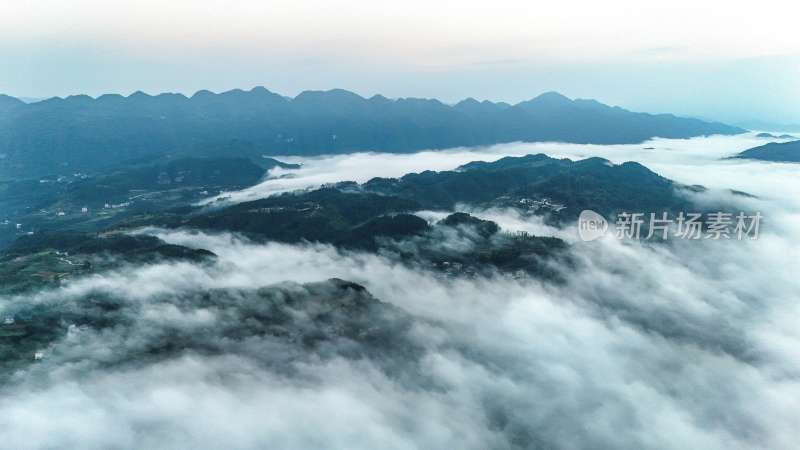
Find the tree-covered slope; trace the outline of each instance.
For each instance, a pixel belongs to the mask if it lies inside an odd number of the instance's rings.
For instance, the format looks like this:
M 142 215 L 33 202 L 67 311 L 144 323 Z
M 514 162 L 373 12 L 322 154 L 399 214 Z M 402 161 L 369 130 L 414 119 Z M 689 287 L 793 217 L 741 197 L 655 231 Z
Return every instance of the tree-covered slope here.
M 782 143 L 771 143 L 749 149 L 738 154 L 733 158 L 746 159 L 750 159 L 766 161 L 783 162 L 800 162 L 800 140 Z
M 0 182 L 0 249 L 8 242 L 18 236 L 50 230 L 70 229 L 84 231 L 92 231 L 109 227 L 133 214 L 151 213 L 192 203 L 222 191 L 236 190 L 256 184 L 265 176 L 267 170 L 277 167 L 290 169 L 299 167 L 272 159 L 258 158 L 255 162 L 247 158 L 220 157 L 216 158 L 187 158 L 165 159 L 153 164 L 140 164 L 117 168 L 106 173 L 87 174 L 75 173 L 63 176 Z
M 543 154 L 503 158 L 494 162 L 472 162 L 452 171 L 435 172 L 429 171 L 406 175 L 398 179 L 375 178 L 362 186 L 366 191 L 398 196 L 415 200 L 428 209 L 450 209 L 458 204 L 515 206 L 534 210 L 565 219 L 573 219 L 584 209 L 591 209 L 609 215 L 622 211 L 652 212 L 657 211 L 671 211 L 687 206 L 689 201 L 675 190 L 684 187 L 656 174 L 640 164 L 631 161 L 616 166 L 603 158 L 589 158 L 584 160 L 554 159 Z

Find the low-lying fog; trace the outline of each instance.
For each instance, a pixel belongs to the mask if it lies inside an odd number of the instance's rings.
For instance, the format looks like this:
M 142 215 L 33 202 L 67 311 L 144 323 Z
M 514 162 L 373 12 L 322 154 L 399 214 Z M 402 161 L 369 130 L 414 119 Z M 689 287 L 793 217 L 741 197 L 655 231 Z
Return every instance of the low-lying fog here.
M 795 164 L 763 164 L 740 160 L 724 161 L 723 159 L 753 147 L 769 143 L 768 139 L 755 137 L 755 132 L 736 136 L 714 136 L 690 139 L 655 139 L 642 144 L 628 145 L 593 145 L 550 143 L 516 143 L 477 148 L 462 148 L 440 151 L 428 151 L 410 154 L 362 153 L 316 157 L 278 157 L 282 161 L 303 164 L 300 170 L 275 169 L 272 173 L 273 178 L 251 188 L 233 193 L 224 193 L 206 202 L 212 202 L 219 196 L 235 202 L 252 200 L 276 193 L 319 186 L 323 184 L 346 180 L 364 182 L 374 177 L 398 177 L 411 172 L 451 170 L 470 161 L 492 161 L 503 157 L 542 153 L 552 157 L 576 160 L 596 156 L 605 158 L 614 163 L 637 161 L 665 177 L 687 184 L 700 184 L 710 188 L 746 190 L 757 195 L 771 193 L 762 182 L 749 183 L 761 176 L 741 177 L 742 171 L 754 175 L 767 174 L 771 177 L 782 176 L 791 177 L 798 170 Z M 800 191 L 800 183 L 792 187 L 794 193 Z M 707 173 L 712 167 L 714 174 Z
M 800 441 L 800 330 L 800 185 L 796 165 L 721 159 L 764 142 L 750 135 L 679 140 L 656 140 L 640 145 L 608 146 L 553 144 L 519 144 L 408 155 L 360 154 L 308 159 L 286 158 L 305 165 L 292 178 L 274 179 L 230 196 L 236 201 L 341 180 L 365 181 L 375 176 L 399 176 L 411 171 L 450 169 L 470 161 L 536 153 L 575 159 L 598 155 L 617 163 L 634 160 L 675 181 L 718 189 L 704 196 L 726 196 L 725 188 L 749 192 L 759 199 L 729 198 L 748 211 L 759 210 L 764 217 L 758 241 L 687 241 L 664 247 L 619 242 L 610 237 L 588 243 L 577 242 L 574 229 L 555 230 L 506 210 L 477 211 L 507 228 L 557 234 L 570 240 L 577 264 L 559 268 L 567 282 L 558 285 L 499 276 L 479 279 L 447 279 L 383 256 L 340 252 L 326 245 L 254 244 L 235 236 L 191 231 L 144 230 L 173 243 L 209 249 L 220 257 L 213 265 L 174 263 L 136 267 L 73 281 L 60 289 L 0 302 L 70 302 L 92 292 L 114 292 L 142 305 L 142 313 L 129 319 L 138 326 L 63 339 L 50 357 L 18 377 L 16 385 L 0 388 L 0 448 L 166 448 L 411 449 L 601 448 L 628 449 L 794 449 Z M 190 330 L 202 323 L 205 331 L 226 319 L 215 308 L 174 308 L 165 297 L 215 288 L 257 288 L 287 281 L 312 282 L 333 277 L 361 283 L 377 298 L 401 309 L 415 320 L 406 337 L 420 352 L 414 356 L 388 354 L 396 362 L 391 371 L 367 358 L 287 358 L 302 347 L 269 349 L 231 358 L 188 354 L 165 361 L 136 363 L 108 370 L 101 364 L 60 364 L 59 355 L 80 353 L 87 361 L 107 359 L 109 351 L 126 351 L 130 342 L 148 341 L 167 321 Z M 444 212 L 420 212 L 432 220 Z

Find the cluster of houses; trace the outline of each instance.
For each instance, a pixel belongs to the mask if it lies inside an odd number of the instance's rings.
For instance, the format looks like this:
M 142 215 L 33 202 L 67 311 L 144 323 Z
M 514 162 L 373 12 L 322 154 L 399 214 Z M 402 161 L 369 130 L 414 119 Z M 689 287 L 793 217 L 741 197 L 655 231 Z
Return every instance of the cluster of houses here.
M 80 209 L 81 214 L 86 214 L 89 212 L 89 208 L 84 206 Z M 66 216 L 66 212 L 62 210 L 58 210 L 56 214 L 58 216 Z
M 11 223 L 9 219 L 4 219 L 0 224 L 4 225 L 2 226 L 7 226 L 11 225 Z M 16 222 L 15 227 L 17 230 L 21 230 L 22 228 L 22 224 Z
M 444 276 L 449 278 L 462 277 L 473 278 L 478 276 L 478 272 L 472 266 L 466 266 L 462 263 L 458 262 L 444 261 L 433 264 L 435 267 L 442 272 Z M 525 271 L 520 269 L 512 272 L 505 273 L 506 278 L 517 280 L 529 278 L 529 274 Z
M 316 211 L 322 208 L 319 204 L 311 202 L 307 202 L 300 205 L 302 207 L 284 207 L 280 206 L 276 207 L 269 207 L 255 208 L 247 211 L 253 213 L 259 213 L 266 214 L 280 212 L 284 211 L 307 212 L 311 212 Z
M 54 214 L 58 217 L 63 217 L 69 214 L 63 209 L 57 209 Z M 89 213 L 89 208 L 85 206 L 80 208 L 80 213 L 85 214 Z M 46 215 L 52 213 L 46 209 L 39 209 L 39 213 Z M 2 222 L 3 225 L 8 225 L 8 220 Z M 21 224 L 17 224 L 19 229 Z
M 464 276 L 469 277 L 473 277 L 477 276 L 477 272 L 471 267 L 465 267 L 461 262 L 442 261 L 444 262 L 435 263 L 436 268 L 440 270 L 445 276 L 450 277 Z
M 260 213 L 267 214 L 272 213 L 279 212 L 283 211 L 287 209 L 286 207 L 261 207 L 263 208 L 259 208 L 248 210 L 248 212 L 255 213 Z
M 19 223 L 15 223 L 15 228 L 19 233 L 23 233 L 27 235 L 33 235 L 34 233 L 33 231 L 29 231 L 25 232 L 23 229 L 23 224 Z M 10 226 L 11 222 L 7 219 L 6 219 L 1 222 L 0 223 L 4 226 Z
M 104 209 L 117 209 L 124 208 L 130 206 L 131 202 L 123 202 L 118 204 L 114 204 L 108 203 L 104 204 Z
M 2 321 L 2 327 L 17 328 L 21 325 L 16 325 L 16 318 L 11 315 L 4 317 Z M 36 361 L 40 361 L 44 359 L 46 355 L 45 350 L 38 350 L 33 353 L 33 359 Z M 52 348 L 53 344 L 49 347 Z
M 567 208 L 566 205 L 552 201 L 550 198 L 544 197 L 540 199 L 528 198 L 522 198 L 506 195 L 498 198 L 492 202 L 497 206 L 510 207 L 525 210 L 536 213 L 537 212 L 553 212 L 557 213 Z
M 558 212 L 566 208 L 564 204 L 554 203 L 548 198 L 544 198 L 537 200 L 527 198 L 523 198 L 518 201 L 519 206 L 531 210 L 535 211 L 547 209 L 554 212 Z
M 54 183 L 66 183 L 71 181 L 69 177 L 70 176 L 62 175 L 55 178 L 43 178 L 39 180 L 39 184 Z M 83 180 L 89 178 L 89 176 L 80 172 L 76 172 L 72 174 L 73 179 Z

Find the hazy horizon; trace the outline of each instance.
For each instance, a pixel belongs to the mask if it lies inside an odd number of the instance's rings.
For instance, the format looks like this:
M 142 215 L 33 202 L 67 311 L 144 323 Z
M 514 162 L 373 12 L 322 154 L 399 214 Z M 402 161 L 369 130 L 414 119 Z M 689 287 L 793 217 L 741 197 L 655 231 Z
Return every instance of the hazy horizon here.
M 508 103 L 512 105 L 529 100 L 548 93 L 555 93 L 563 95 L 573 100 L 595 100 L 612 107 L 620 107 L 635 112 L 640 112 L 652 114 L 673 114 L 680 117 L 694 118 L 710 122 L 726 122 L 731 125 L 743 127 L 755 131 L 769 131 L 780 132 L 785 131 L 800 132 L 800 123 L 763 120 L 758 118 L 742 119 L 727 121 L 713 117 L 698 115 L 676 113 L 672 111 L 666 111 L 642 110 L 631 108 L 625 105 L 614 104 L 597 97 L 574 97 L 566 95 L 559 91 L 549 90 L 531 94 L 527 97 L 515 102 L 507 102 L 490 98 L 481 98 L 473 96 L 469 96 L 450 101 L 445 101 L 436 97 L 417 97 L 409 96 L 387 97 L 391 99 L 416 98 L 423 98 L 437 100 L 447 105 L 453 106 L 463 100 L 472 99 L 479 101 L 489 101 L 495 103 Z M 0 95 L 8 95 L 29 104 L 36 103 L 56 98 L 65 99 L 71 97 L 88 95 L 95 100 L 104 95 L 119 95 L 128 97 L 138 92 L 151 96 L 156 96 L 164 94 L 177 94 L 189 98 L 203 91 L 209 91 L 215 94 L 221 94 L 232 91 L 243 91 L 248 92 L 262 87 L 273 93 L 292 99 L 303 92 L 341 90 L 342 88 L 335 87 L 328 89 L 308 89 L 299 91 L 293 95 L 278 92 L 266 86 L 259 85 L 250 87 L 235 87 L 230 89 L 214 91 L 207 89 L 186 92 L 174 91 L 150 92 L 139 90 L 135 90 L 127 92 L 109 92 L 92 95 L 81 93 L 76 93 L 37 98 L 12 95 L 0 91 Z M 381 96 L 384 94 L 377 92 L 368 94 L 347 90 L 363 98 L 368 99 L 374 96 Z
M 434 5 L 416 1 L 402 3 L 338 1 L 293 3 L 284 0 L 267 2 L 176 1 L 165 4 L 151 0 L 111 5 L 97 0 L 78 0 L 67 5 L 54 0 L 0 5 L 0 58 L 11 63 L 0 75 L 0 92 L 17 97 L 42 98 L 79 94 L 180 92 L 186 94 L 205 89 L 216 92 L 259 85 L 291 97 L 304 90 L 346 89 L 367 97 L 378 93 L 390 97 L 426 97 L 452 103 L 468 97 L 515 103 L 552 90 L 573 98 L 590 98 L 636 111 L 659 112 L 731 122 L 760 120 L 781 123 L 800 123 L 800 42 L 794 30 L 792 2 L 775 0 L 742 6 L 713 1 L 698 5 L 690 1 L 662 2 L 645 5 L 629 0 L 602 5 L 571 1 L 532 6 L 526 2 L 440 2 Z

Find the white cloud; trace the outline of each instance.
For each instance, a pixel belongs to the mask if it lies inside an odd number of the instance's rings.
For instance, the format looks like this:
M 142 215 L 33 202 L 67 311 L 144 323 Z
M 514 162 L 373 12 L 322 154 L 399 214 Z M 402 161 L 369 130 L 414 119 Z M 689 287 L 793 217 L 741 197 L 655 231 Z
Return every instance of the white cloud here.
M 720 161 L 744 150 L 764 144 L 764 140 L 755 137 L 755 132 L 733 136 L 715 136 L 687 139 L 654 139 L 641 144 L 619 145 L 597 145 L 554 143 L 517 143 L 471 148 L 459 148 L 440 151 L 426 151 L 408 154 L 398 154 L 374 152 L 312 157 L 276 157 L 282 161 L 303 164 L 299 170 L 276 169 L 271 178 L 255 186 L 240 191 L 223 193 L 204 202 L 211 203 L 222 197 L 231 202 L 249 201 L 283 192 L 318 187 L 324 184 L 345 181 L 365 182 L 374 177 L 398 177 L 411 172 L 452 170 L 470 161 L 493 161 L 505 156 L 519 156 L 542 153 L 552 157 L 576 160 L 599 156 L 618 164 L 628 161 L 637 161 L 663 176 L 688 185 L 700 184 L 717 190 L 734 189 L 769 198 L 779 194 L 789 198 L 800 190 L 791 180 L 796 170 L 792 164 L 769 164 L 742 160 Z M 782 178 L 778 182 L 790 191 L 777 192 L 760 181 L 766 176 Z
M 53 355 L 0 392 L 0 448 L 107 447 L 278 448 L 509 448 L 540 445 L 559 448 L 748 449 L 792 449 L 800 438 L 794 420 L 800 407 L 800 337 L 794 321 L 800 311 L 800 261 L 797 184 L 787 166 L 718 160 L 749 145 L 748 138 L 710 138 L 690 141 L 654 141 L 657 151 L 631 146 L 597 147 L 545 144 L 506 147 L 485 152 L 484 157 L 543 149 L 564 155 L 599 154 L 616 162 L 636 158 L 683 182 L 744 189 L 764 197 L 756 201 L 766 218 L 759 241 L 677 242 L 668 246 L 628 245 L 609 238 L 571 246 L 576 265 L 562 268 L 566 282 L 552 285 L 504 278 L 446 279 L 384 257 L 339 251 L 326 245 L 255 244 L 228 234 L 149 230 L 171 243 L 207 248 L 219 256 L 211 266 L 182 263 L 133 267 L 80 280 L 32 298 L 4 299 L 5 307 L 16 301 L 69 302 L 108 291 L 144 308 L 129 328 L 77 334 L 58 343 Z M 267 338 L 227 343 L 240 353 L 219 355 L 190 352 L 162 360 L 134 360 L 110 370 L 96 362 L 146 345 L 158 331 L 179 329 L 215 339 L 214 325 L 223 326 L 225 316 L 215 304 L 194 309 L 174 300 L 185 294 L 223 288 L 252 289 L 290 280 L 302 283 L 337 277 L 361 283 L 376 297 L 413 316 L 414 325 L 403 338 L 422 350 L 410 356 L 392 352 L 384 355 L 396 364 L 392 370 L 369 358 L 323 357 L 293 343 Z M 369 154 L 334 158 L 330 174 L 319 164 L 300 171 L 299 183 L 365 176 L 379 167 Z M 480 211 L 510 229 L 548 230 L 506 210 Z M 441 168 L 475 155 L 452 152 L 423 162 Z M 244 307 L 248 298 L 242 293 L 241 302 L 226 304 L 231 308 Z M 404 171 L 414 158 L 397 157 Z M 70 364 L 61 362 L 68 355 L 84 355 Z

